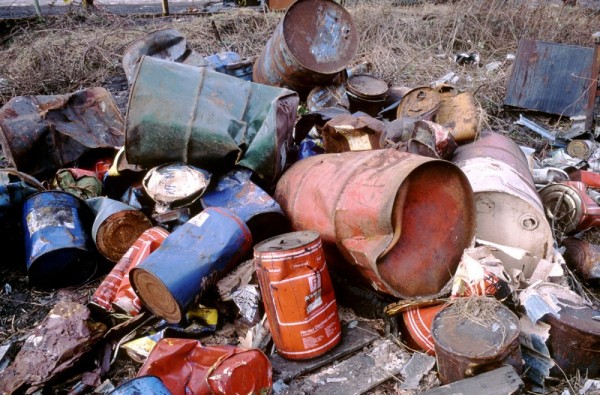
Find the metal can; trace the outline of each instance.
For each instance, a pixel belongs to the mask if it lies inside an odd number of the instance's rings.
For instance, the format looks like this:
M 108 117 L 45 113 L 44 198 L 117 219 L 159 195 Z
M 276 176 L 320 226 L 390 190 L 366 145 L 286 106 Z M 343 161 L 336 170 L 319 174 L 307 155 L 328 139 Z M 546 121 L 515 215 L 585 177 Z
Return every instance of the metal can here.
M 460 298 L 452 305 L 440 311 L 433 320 L 431 331 L 435 346 L 436 359 L 439 378 L 444 385 L 497 368 L 504 364 L 511 364 L 519 374 L 522 370 L 522 359 L 519 338 L 520 330 L 518 317 L 494 298 Z M 475 307 L 480 311 L 477 315 L 472 314 Z M 473 303 L 470 307 L 467 303 Z
M 168 236 L 159 248 L 130 272 L 130 279 L 134 290 L 144 304 L 152 313 L 163 318 L 170 323 L 179 323 L 191 305 L 210 284 L 236 265 L 251 250 L 252 240 L 250 231 L 243 221 L 228 209 L 211 207 L 198 214 Z
M 288 359 L 306 359 L 318 356 L 333 348 L 341 340 L 341 328 L 337 311 L 337 305 L 326 263 L 319 234 L 313 231 L 302 231 L 289 233 L 271 238 L 255 246 L 254 255 L 257 275 L 273 340 L 280 354 Z
M 126 381 L 109 394 L 112 395 L 130 395 L 134 394 L 157 395 L 171 395 L 171 393 L 163 383 L 159 377 L 155 376 L 142 376 Z
M 600 281 L 600 245 L 592 244 L 586 241 L 574 238 L 567 238 L 562 241 L 561 245 L 567 248 L 563 255 L 568 266 L 582 276 L 585 281 Z
M 85 203 L 74 195 L 60 191 L 45 191 L 31 195 L 25 202 L 23 208 L 23 228 L 26 251 L 26 263 L 28 270 L 29 280 L 36 285 L 53 288 L 80 284 L 91 278 L 96 271 L 97 264 L 94 253 L 95 249 L 87 231 L 91 224 L 91 214 Z

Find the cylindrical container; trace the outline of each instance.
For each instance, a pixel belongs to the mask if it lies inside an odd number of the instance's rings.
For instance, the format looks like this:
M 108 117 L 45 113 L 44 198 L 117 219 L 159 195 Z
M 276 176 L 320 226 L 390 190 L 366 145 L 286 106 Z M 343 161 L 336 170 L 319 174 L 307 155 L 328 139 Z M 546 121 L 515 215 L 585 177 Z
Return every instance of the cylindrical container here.
M 455 95 L 443 95 L 436 116 L 435 121 L 450 130 L 457 142 L 461 143 L 474 140 L 478 133 L 480 128 L 480 123 L 479 108 L 472 93 L 470 92 L 465 92 Z
M 119 261 L 127 251 L 144 231 L 150 228 L 152 224 L 145 214 L 138 210 L 121 202 L 104 197 L 87 199 L 86 203 L 92 210 L 95 215 L 95 219 L 92 226 L 92 236 L 100 253 L 109 260 L 113 262 Z
M 324 85 L 332 81 L 336 74 L 343 70 L 354 57 L 358 48 L 358 33 L 350 14 L 340 5 L 330 0 L 298 0 L 290 7 L 270 38 L 253 67 L 253 81 L 271 86 L 287 87 L 305 94 L 315 86 Z
M 338 85 L 316 86 L 310 91 L 307 97 L 306 104 L 309 111 L 313 112 L 321 110 L 325 108 L 336 107 L 349 108 L 348 98 L 347 98 L 345 86 L 340 84 Z
M 230 172 L 220 178 L 216 186 L 203 194 L 201 201 L 203 207 L 223 207 L 230 210 L 246 223 L 252 234 L 253 241 L 257 243 L 274 236 L 287 232 L 289 228 L 289 224 L 277 202 L 263 190 L 250 180 L 252 173 L 249 169 L 240 168 Z
M 600 207 L 586 192 L 586 186 L 583 182 L 575 181 L 569 181 L 548 185 L 541 189 L 539 193 L 545 208 L 546 215 L 556 228 L 567 234 L 585 230 L 600 225 Z
M 131 288 L 129 277 L 129 271 L 140 263 L 151 253 L 158 248 L 169 234 L 167 231 L 159 227 L 153 227 L 143 232 L 130 248 L 116 264 L 98 288 L 92 297 L 92 303 L 98 305 L 107 311 L 113 311 L 113 305 L 118 306 L 122 310 L 129 314 L 136 315 L 139 311 L 141 307 L 141 303 Z
M 572 238 L 566 238 L 561 243 L 566 249 L 563 256 L 568 266 L 582 276 L 585 281 L 596 281 L 600 280 L 600 246 L 588 242 L 583 240 Z
M 334 292 L 322 248 L 321 240 L 317 232 L 309 231 L 300 231 L 286 234 L 271 238 L 257 245 L 254 250 L 256 270 L 273 340 L 280 354 L 287 359 L 308 359 L 321 355 L 337 345 L 341 338 L 341 329 Z
M 542 203 L 535 187 L 525 156 L 519 148 L 510 138 L 494 133 L 486 133 L 474 143 L 459 146 L 456 150 L 452 161 L 458 165 L 466 175 L 474 191 L 477 210 L 477 238 L 502 245 L 523 249 L 532 254 L 518 260 L 501 251 L 495 251 L 494 255 L 502 261 L 507 269 L 515 268 L 523 271 L 526 277 L 531 276 L 540 258 L 549 259 L 553 254 L 553 237 L 552 230 L 546 219 Z
M 405 94 L 399 104 L 396 115 L 398 119 L 403 117 L 416 118 L 420 120 L 433 120 L 439 108 L 441 99 L 439 94 L 435 89 L 428 87 L 419 87 L 412 90 Z
M 581 159 L 587 160 L 598 146 L 597 142 L 589 140 L 572 140 L 567 146 L 567 152 L 570 156 Z
M 346 86 L 350 107 L 352 113 L 359 111 L 363 112 L 374 117 L 383 109 L 385 102 L 385 97 L 388 90 L 388 86 L 386 82 L 373 76 L 366 74 L 358 74 L 350 77 L 347 82 Z
M 186 311 L 206 287 L 237 264 L 251 250 L 252 240 L 248 226 L 229 210 L 222 208 L 208 208 L 191 219 L 168 236 L 160 247 L 130 272 L 130 280 L 134 290 L 144 305 L 153 313 L 171 323 L 180 323 Z
M 91 213 L 83 201 L 71 194 L 60 191 L 44 191 L 32 195 L 24 202 L 22 219 L 26 252 L 26 262 L 28 270 L 29 280 L 36 285 L 53 288 L 80 284 L 92 277 L 96 270 L 95 249 L 87 231 L 91 224 Z
M 298 162 L 285 173 L 277 185 L 275 197 L 290 220 L 295 230 L 314 230 L 320 233 L 328 259 L 331 265 L 339 250 L 348 264 L 343 270 L 355 270 L 376 290 L 400 297 L 435 296 L 446 286 L 457 267 L 464 249 L 470 244 L 475 232 L 475 216 L 473 194 L 467 178 L 456 166 L 451 163 L 389 149 L 326 154 L 310 157 Z
M 270 394 L 272 387 L 272 366 L 266 355 L 260 349 L 245 349 L 227 345 L 203 346 L 199 341 L 191 339 L 163 338 L 155 346 L 137 375 L 157 375 L 173 395 L 206 394 L 220 395 L 239 394 Z
M 447 384 L 488 371 L 495 369 L 505 364 L 511 364 L 519 374 L 522 370 L 522 359 L 519 338 L 520 330 L 517 316 L 495 299 L 469 298 L 456 300 L 454 305 L 446 308 L 437 314 L 432 325 L 432 336 L 434 340 L 438 375 L 442 384 Z M 472 308 L 478 308 L 480 312 L 474 316 Z
M 552 373 L 561 378 L 564 374 L 573 375 L 578 371 L 585 377 L 592 379 L 600 376 L 600 323 L 596 318 L 600 316 L 600 312 L 587 306 L 575 305 L 568 301 L 558 298 L 561 305 L 560 318 L 548 313 L 543 319 L 550 326 L 549 348 L 551 356 L 560 369 L 554 369 Z
M 407 331 L 405 335 L 410 347 L 421 349 L 430 355 L 434 355 L 435 351 L 433 338 L 431 334 L 431 327 L 435 316 L 447 305 L 443 304 L 438 305 L 414 308 L 403 312 L 402 315 L 404 325 Z
M 144 376 L 140 377 L 137 377 L 127 381 L 122 384 L 110 393 L 110 395 L 132 395 L 136 394 L 145 395 L 172 395 L 172 394 L 163 383 L 161 379 L 156 376 Z

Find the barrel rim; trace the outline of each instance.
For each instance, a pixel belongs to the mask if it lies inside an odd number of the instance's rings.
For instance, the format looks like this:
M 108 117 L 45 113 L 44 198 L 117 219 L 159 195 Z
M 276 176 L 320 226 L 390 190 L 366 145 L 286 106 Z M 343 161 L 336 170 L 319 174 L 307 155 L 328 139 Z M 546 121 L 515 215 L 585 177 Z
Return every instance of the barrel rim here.
M 165 319 L 167 322 L 175 324 L 181 322 L 184 316 L 184 311 L 183 307 L 175 297 L 166 285 L 160 278 L 150 271 L 140 266 L 136 266 L 130 270 L 129 274 L 130 278 L 130 283 L 135 293 L 146 308 L 155 315 Z M 161 297 L 169 297 L 177 308 L 176 314 L 167 316 L 165 314 L 161 314 L 150 305 L 146 303 L 137 285 L 138 272 L 143 273 L 153 278 L 154 282 L 153 285 L 157 285 L 163 288 Z

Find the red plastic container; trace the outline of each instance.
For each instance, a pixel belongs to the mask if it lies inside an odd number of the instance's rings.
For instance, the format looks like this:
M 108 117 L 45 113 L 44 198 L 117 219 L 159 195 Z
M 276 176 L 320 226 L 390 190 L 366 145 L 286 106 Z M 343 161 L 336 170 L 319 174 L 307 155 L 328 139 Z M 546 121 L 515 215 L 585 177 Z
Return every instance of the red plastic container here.
M 254 248 L 254 255 L 257 274 L 274 343 L 281 355 L 289 359 L 308 359 L 323 354 L 335 346 L 341 338 L 341 329 L 337 309 L 337 305 L 326 263 L 319 234 L 313 231 L 299 231 L 285 234 L 265 240 Z

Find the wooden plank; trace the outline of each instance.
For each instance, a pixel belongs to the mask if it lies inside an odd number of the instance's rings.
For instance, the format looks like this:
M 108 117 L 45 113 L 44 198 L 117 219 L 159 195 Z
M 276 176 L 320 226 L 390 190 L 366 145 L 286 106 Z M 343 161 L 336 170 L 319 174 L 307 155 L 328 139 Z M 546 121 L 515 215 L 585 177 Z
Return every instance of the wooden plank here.
M 465 379 L 433 389 L 424 393 L 423 395 L 471 395 L 475 394 L 498 395 L 509 395 L 520 394 L 524 388 L 524 384 L 512 366 L 508 365 L 471 378 Z
M 388 339 L 382 339 L 373 343 L 373 348 L 367 352 L 358 353 L 343 361 L 323 369 L 300 380 L 293 381 L 282 393 L 287 394 L 296 394 L 300 393 L 311 394 L 319 393 L 331 395 L 360 395 L 393 377 L 397 378 L 403 367 L 410 358 L 410 354 Z
M 359 321 L 357 327 L 349 328 L 347 324 L 342 326 L 342 340 L 335 348 L 322 356 L 305 361 L 296 361 L 288 360 L 278 355 L 271 356 L 270 358 L 273 370 L 274 380 L 281 380 L 286 383 L 295 378 L 303 374 L 311 372 L 334 361 L 361 349 L 375 340 L 380 337 L 375 329 L 366 321 Z

